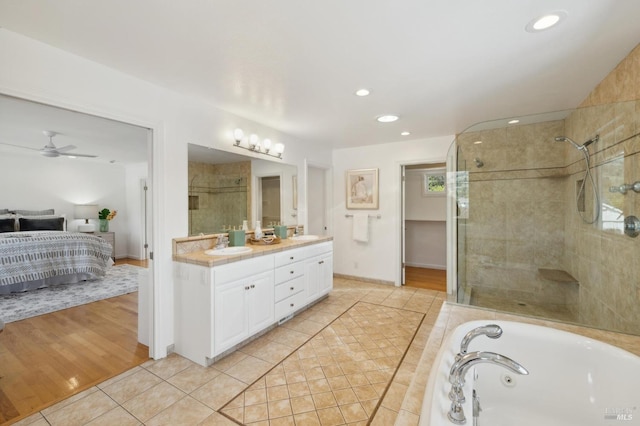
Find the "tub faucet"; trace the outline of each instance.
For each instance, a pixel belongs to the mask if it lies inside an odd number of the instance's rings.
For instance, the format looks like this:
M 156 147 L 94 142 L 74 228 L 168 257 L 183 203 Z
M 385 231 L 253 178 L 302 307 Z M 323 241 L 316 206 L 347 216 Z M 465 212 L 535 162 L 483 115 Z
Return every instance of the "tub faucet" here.
M 461 348 L 459 353 L 456 357 L 456 361 L 460 359 L 464 355 L 467 353 L 469 345 L 473 339 L 479 336 L 484 335 L 490 338 L 495 339 L 499 338 L 502 334 L 502 329 L 499 325 L 495 324 L 489 324 L 484 326 L 478 327 L 468 332 L 463 338 L 461 342 Z
M 450 371 L 449 381 L 452 386 L 449 396 L 452 401 L 451 409 L 448 414 L 449 420 L 456 424 L 464 424 L 466 420 L 462 406 L 465 401 L 464 394 L 462 388 L 465 383 L 464 377 L 469 369 L 473 366 L 480 363 L 489 363 L 502 366 L 518 374 L 527 375 L 529 374 L 528 370 L 515 361 L 507 357 L 493 352 L 478 351 L 465 354 L 459 360 L 455 361 Z

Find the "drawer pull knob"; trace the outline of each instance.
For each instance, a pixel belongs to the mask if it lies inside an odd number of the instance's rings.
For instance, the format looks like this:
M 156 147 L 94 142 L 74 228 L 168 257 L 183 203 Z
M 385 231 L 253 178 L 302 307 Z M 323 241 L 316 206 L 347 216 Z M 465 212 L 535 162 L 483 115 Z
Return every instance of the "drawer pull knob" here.
M 245 290 L 249 290 L 251 288 L 249 286 L 245 286 Z
M 290 307 L 294 307 L 294 303 L 292 303 L 291 302 Z
M 291 272 L 290 270 L 290 274 L 294 274 L 294 273 L 293 269 Z
M 293 291 L 294 289 L 294 287 L 290 287 L 290 290 Z
M 250 284 L 250 288 L 253 288 L 251 289 L 255 288 L 255 286 L 253 283 L 251 286 Z
M 319 264 L 323 264 L 325 262 L 323 261 L 319 261 Z
M 294 257 L 292 256 L 291 255 L 290 260 L 294 260 Z

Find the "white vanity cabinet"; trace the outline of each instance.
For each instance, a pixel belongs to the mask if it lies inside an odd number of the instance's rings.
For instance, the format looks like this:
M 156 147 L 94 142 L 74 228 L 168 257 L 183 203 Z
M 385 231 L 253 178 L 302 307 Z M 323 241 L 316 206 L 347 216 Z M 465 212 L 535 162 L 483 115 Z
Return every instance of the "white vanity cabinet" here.
M 305 261 L 305 280 L 306 298 L 305 302 L 309 303 L 329 293 L 333 287 L 333 262 L 332 243 L 324 243 L 315 248 L 313 253 Z
M 219 266 L 212 268 L 178 262 L 174 263 L 176 316 L 175 321 L 175 351 L 193 361 L 205 366 L 217 355 L 274 323 L 274 270 L 273 255 L 267 255 Z
M 175 352 L 205 367 L 216 357 L 328 293 L 333 287 L 332 250 L 334 245 L 329 241 L 276 252 L 211 267 L 181 262 L 174 262 L 175 328 Z
M 273 324 L 274 320 L 274 281 L 273 270 L 271 270 L 234 281 L 225 283 L 215 282 L 214 301 L 214 354 L 220 353 L 243 341 L 252 335 Z

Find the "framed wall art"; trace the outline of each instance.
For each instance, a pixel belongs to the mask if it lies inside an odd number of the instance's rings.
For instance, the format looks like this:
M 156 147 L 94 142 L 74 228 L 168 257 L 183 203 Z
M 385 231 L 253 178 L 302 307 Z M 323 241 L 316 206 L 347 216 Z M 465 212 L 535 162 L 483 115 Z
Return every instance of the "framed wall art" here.
M 348 170 L 346 173 L 346 205 L 347 209 L 379 209 L 379 195 L 378 168 L 372 169 L 364 169 Z

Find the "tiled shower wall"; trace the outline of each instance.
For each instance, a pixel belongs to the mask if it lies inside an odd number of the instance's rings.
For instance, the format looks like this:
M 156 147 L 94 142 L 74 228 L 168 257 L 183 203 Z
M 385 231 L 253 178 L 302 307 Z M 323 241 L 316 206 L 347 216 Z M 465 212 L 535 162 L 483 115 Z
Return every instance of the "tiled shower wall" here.
M 620 221 L 630 215 L 640 216 L 640 195 L 630 190 L 626 195 L 610 192 L 610 187 L 640 181 L 640 44 L 589 94 L 577 110 L 565 120 L 567 136 L 581 143 L 599 133 L 601 139 L 590 147 L 599 182 L 601 201 L 610 212 L 605 219 Z M 619 229 L 605 229 L 601 226 L 584 224 L 575 213 L 575 206 L 567 203 L 565 217 L 565 246 L 564 267 L 580 280 L 579 299 L 579 314 L 582 323 L 640 335 L 640 269 L 637 264 L 640 257 L 640 237 L 631 238 L 622 234 L 619 223 L 615 224 Z M 583 169 L 575 163 L 580 154 L 568 148 L 567 156 L 573 173 L 567 185 L 565 198 L 574 199 L 575 179 L 582 178 L 584 172 L 575 172 Z
M 250 220 L 249 214 L 251 207 L 250 203 L 251 193 L 251 162 L 247 161 L 224 164 L 210 164 L 190 161 L 188 166 L 189 186 L 189 235 L 208 234 L 221 232 L 223 227 L 232 226 L 241 226 L 244 219 Z
M 538 268 L 561 269 L 564 240 L 565 184 L 567 178 L 564 146 L 554 142 L 554 137 L 564 134 L 564 120 L 517 126 L 462 134 L 457 140 L 469 174 L 469 214 L 465 226 L 467 248 L 465 253 L 467 282 L 476 292 L 529 302 L 565 305 L 572 303 L 570 288 L 542 278 L 538 272 Z M 473 160 L 477 158 L 485 164 L 478 168 Z
M 466 235 L 465 261 L 467 284 L 486 293 L 524 301 L 566 304 L 581 323 L 640 335 L 640 269 L 635 264 L 640 258 L 640 239 L 623 236 L 621 222 L 628 215 L 640 216 L 640 194 L 631 191 L 624 195 L 610 191 L 609 187 L 640 181 L 640 46 L 638 46 L 593 90 L 580 107 L 563 120 L 461 134 L 458 139 L 460 154 L 469 172 L 469 218 L 459 221 Z M 584 177 L 585 164 L 583 155 L 569 144 L 554 142 L 554 136 L 566 135 L 581 144 L 598 133 L 600 140 L 589 147 L 592 171 L 596 177 L 600 202 L 606 206 L 605 223 L 585 224 L 576 210 L 576 181 Z M 579 281 L 579 286 L 560 284 L 543 279 L 537 268 L 564 269 Z M 584 217 L 592 220 L 594 203 L 591 186 L 587 184 Z M 476 157 L 485 164 L 481 167 L 474 165 Z

